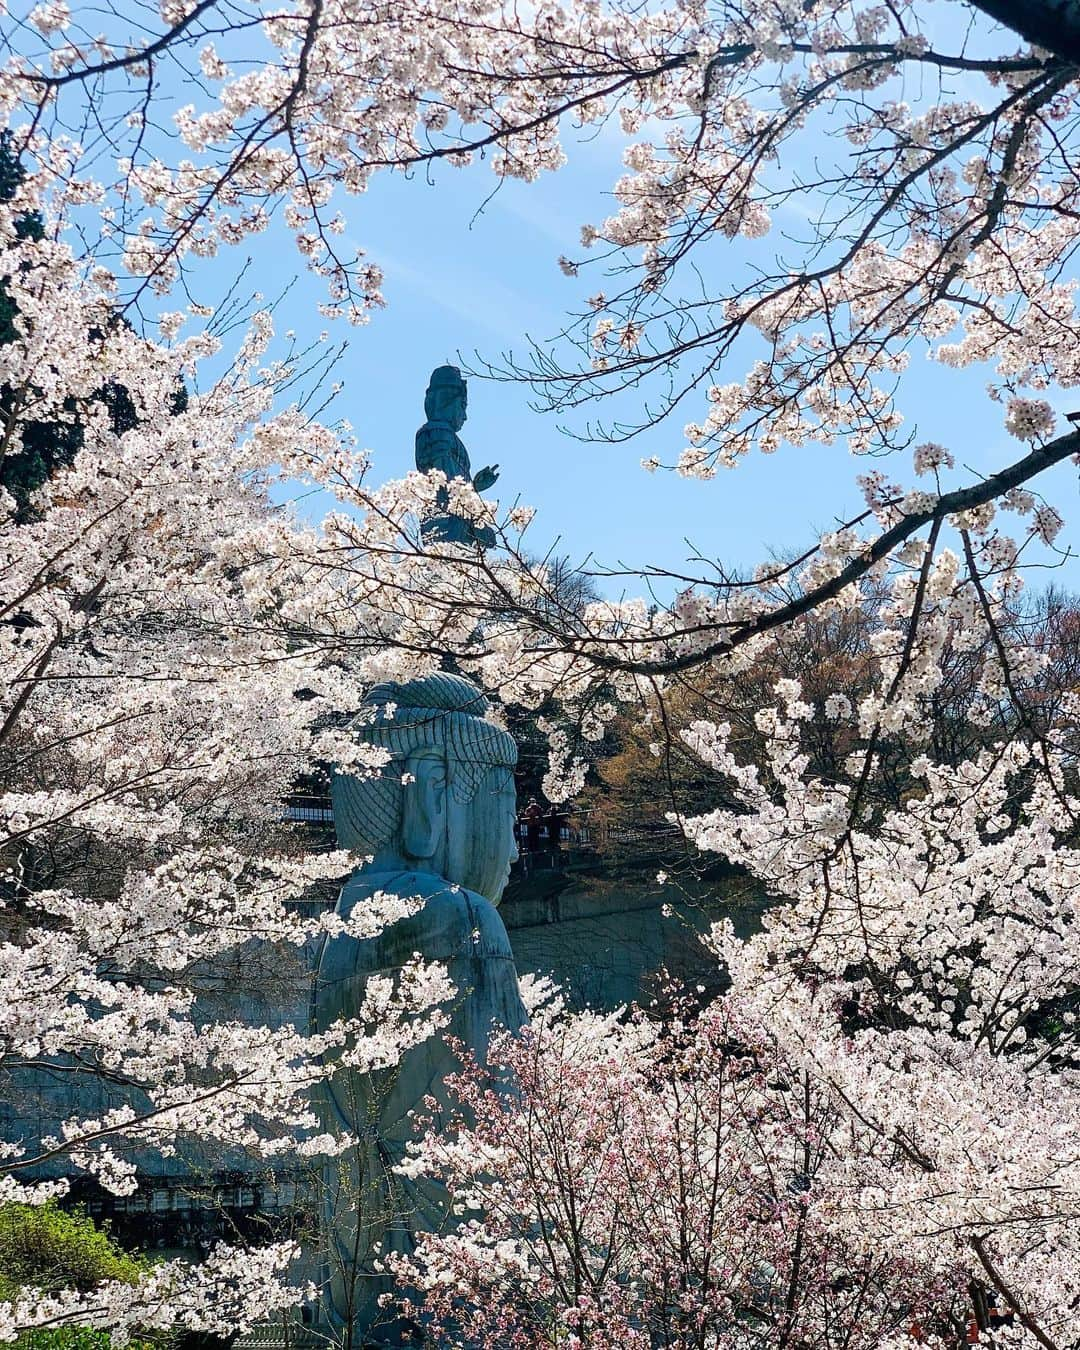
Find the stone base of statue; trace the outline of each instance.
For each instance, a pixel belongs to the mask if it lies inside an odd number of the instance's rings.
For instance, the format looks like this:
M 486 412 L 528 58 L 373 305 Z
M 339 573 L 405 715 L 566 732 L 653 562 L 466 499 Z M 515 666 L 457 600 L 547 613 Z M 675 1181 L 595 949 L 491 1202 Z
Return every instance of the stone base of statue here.
M 356 734 L 393 752 L 392 762 L 377 779 L 338 777 L 333 784 L 336 826 L 342 844 L 374 856 L 342 889 L 337 912 L 346 919 L 379 892 L 417 899 L 417 911 L 366 940 L 340 936 L 326 941 L 318 972 L 315 1005 L 318 1029 L 357 1015 L 372 977 L 393 977 L 416 956 L 444 964 L 456 992 L 445 1009 L 450 1023 L 385 1071 L 364 1074 L 342 1066 L 325 1085 L 319 1102 L 326 1130 L 357 1135 L 359 1142 L 326 1168 L 323 1205 L 324 1256 L 322 1320 L 335 1342 L 351 1346 L 416 1344 L 416 1329 L 380 1301 L 393 1287 L 379 1267 L 387 1251 L 411 1251 L 418 1233 L 439 1230 L 451 1222 L 443 1191 L 431 1182 L 407 1179 L 395 1172 L 417 1130 L 417 1115 L 436 1116 L 450 1105 L 444 1080 L 461 1066 L 449 1043 L 454 1039 L 483 1061 L 494 1026 L 517 1031 L 525 1021 L 510 944 L 497 907 L 514 854 L 512 769 L 517 750 L 508 734 L 485 719 L 486 704 L 474 686 L 456 677 L 436 674 L 404 685 L 380 685 L 369 697 Z

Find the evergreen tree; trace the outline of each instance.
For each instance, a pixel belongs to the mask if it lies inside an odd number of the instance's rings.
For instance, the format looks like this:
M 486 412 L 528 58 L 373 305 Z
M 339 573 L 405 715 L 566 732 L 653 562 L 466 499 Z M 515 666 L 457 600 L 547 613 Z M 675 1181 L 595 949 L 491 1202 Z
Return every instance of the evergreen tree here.
M 85 440 L 76 401 L 70 397 L 63 406 L 71 420 L 57 421 L 28 420 L 16 427 L 29 391 L 8 386 L 0 386 L 0 485 L 14 496 L 17 520 L 24 521 L 32 516 L 31 495 L 57 470 L 71 464 Z M 92 396 L 108 408 L 114 433 L 121 434 L 136 425 L 137 415 L 128 390 L 111 380 Z M 12 202 L 25 175 L 9 131 L 0 133 L 0 202 Z M 0 344 L 10 343 L 18 337 L 15 320 L 18 311 L 4 283 L 0 280 Z M 28 212 L 17 218 L 16 229 L 19 239 L 41 240 L 44 235 L 44 223 L 38 212 Z M 179 384 L 173 411 L 180 411 L 187 405 L 186 389 Z M 113 322 L 127 322 L 118 317 Z

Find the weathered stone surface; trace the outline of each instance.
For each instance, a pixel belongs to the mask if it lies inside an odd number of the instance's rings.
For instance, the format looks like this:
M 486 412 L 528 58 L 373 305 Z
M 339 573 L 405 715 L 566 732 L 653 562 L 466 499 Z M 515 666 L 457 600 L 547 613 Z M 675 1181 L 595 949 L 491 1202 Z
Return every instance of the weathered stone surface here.
M 760 889 L 726 869 L 713 868 L 704 875 L 691 875 L 684 866 L 665 887 L 654 881 L 661 859 L 620 867 L 609 859 L 594 859 L 588 863 L 512 877 L 501 907 L 520 974 L 550 975 L 562 986 L 568 1007 L 610 1010 L 633 1001 L 647 1001 L 657 992 L 661 971 L 691 987 L 701 985 L 714 993 L 724 982 L 723 971 L 700 939 L 710 925 L 725 917 L 732 920 L 737 932 L 748 934 L 760 926 L 760 917 L 768 902 Z M 680 865 L 668 859 L 666 865 L 676 870 Z
M 394 1069 L 374 1074 L 344 1067 L 319 1096 L 326 1127 L 356 1133 L 360 1143 L 327 1169 L 323 1213 L 325 1233 L 324 1318 L 337 1333 L 352 1327 L 354 1343 L 397 1344 L 408 1337 L 408 1331 L 379 1313 L 378 1297 L 390 1284 L 376 1268 L 386 1250 L 408 1250 L 416 1234 L 447 1222 L 445 1197 L 434 1185 L 406 1182 L 393 1171 L 415 1129 L 414 1113 L 428 1097 L 446 1104 L 444 1079 L 460 1066 L 447 1041 L 455 1038 L 483 1060 L 493 1025 L 519 1029 L 525 1017 L 507 933 L 496 908 L 514 857 L 514 740 L 486 719 L 487 704 L 474 686 L 456 676 L 434 675 L 403 684 L 386 684 L 372 691 L 354 729 L 360 738 L 389 750 L 393 758 L 377 778 L 335 776 L 333 790 L 338 841 L 374 858 L 343 887 L 337 910 L 346 919 L 379 891 L 421 900 L 418 911 L 366 940 L 340 936 L 327 942 L 319 967 L 315 994 L 316 1024 L 323 1029 L 340 1017 L 357 1016 L 372 976 L 395 976 L 415 954 L 445 964 L 457 991 L 448 1008 L 449 1027 L 406 1054 Z
M 311 982 L 317 951 L 314 942 L 301 947 L 255 940 L 190 969 L 185 975 L 196 995 L 196 1016 L 203 1021 L 238 1019 L 253 1025 L 304 1027 L 310 1016 Z M 127 1105 L 140 1112 L 152 1105 L 139 1088 L 118 1082 L 94 1067 L 60 1056 L 53 1067 L 45 1063 L 0 1070 L 0 1139 L 25 1145 L 29 1157 L 38 1152 L 41 1139 L 62 1134 L 62 1123 L 76 1117 L 94 1117 Z M 263 1176 L 269 1170 L 266 1162 L 238 1148 L 224 1151 L 217 1145 L 181 1137 L 175 1157 L 163 1157 L 157 1145 L 114 1141 L 113 1150 L 135 1165 L 141 1179 L 190 1180 L 195 1186 L 213 1186 L 217 1177 L 233 1173 Z M 26 1171 L 34 1179 L 71 1175 L 70 1159 L 60 1152 Z M 102 1197 L 110 1213 L 145 1212 L 148 1186 L 129 1199 Z M 94 1195 L 97 1187 L 86 1186 L 87 1193 Z

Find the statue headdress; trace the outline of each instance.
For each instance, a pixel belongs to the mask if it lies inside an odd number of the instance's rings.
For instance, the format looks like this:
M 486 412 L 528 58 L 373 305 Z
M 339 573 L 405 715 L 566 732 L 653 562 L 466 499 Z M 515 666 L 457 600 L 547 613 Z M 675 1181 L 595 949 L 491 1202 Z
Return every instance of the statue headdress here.
M 447 364 L 435 368 L 430 375 L 427 392 L 440 388 L 451 386 L 465 386 L 465 381 L 459 368 L 453 365 Z
M 443 364 L 432 371 L 425 394 L 425 414 L 429 420 L 436 417 L 442 396 L 447 393 L 459 393 L 464 395 L 467 389 L 466 382 L 457 366 Z
M 404 786 L 401 779 L 409 756 L 423 749 L 439 750 L 446 760 L 449 790 L 458 802 L 472 801 L 486 773 L 493 768 L 512 772 L 518 759 L 515 739 L 489 719 L 490 705 L 480 690 L 468 680 L 453 674 L 436 673 L 406 682 L 389 681 L 374 686 L 364 699 L 363 708 L 350 727 L 356 738 L 389 751 L 393 758 L 371 778 L 334 773 L 331 786 L 337 835 L 342 845 L 372 852 L 392 841 L 400 829 Z

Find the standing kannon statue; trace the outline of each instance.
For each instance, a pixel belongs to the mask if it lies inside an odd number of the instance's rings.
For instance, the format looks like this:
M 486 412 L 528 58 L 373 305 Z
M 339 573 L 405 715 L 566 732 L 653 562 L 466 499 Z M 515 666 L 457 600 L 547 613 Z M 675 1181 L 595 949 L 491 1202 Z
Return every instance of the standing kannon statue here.
M 429 1097 L 445 1101 L 444 1077 L 461 1067 L 446 1038 L 456 1038 L 483 1060 L 494 1024 L 517 1031 L 526 1020 L 508 936 L 497 909 L 516 851 L 514 840 L 516 743 L 489 718 L 487 701 L 472 683 L 451 674 L 437 674 L 373 688 L 353 726 L 356 736 L 392 754 L 376 778 L 337 773 L 331 782 L 338 843 L 372 858 L 344 885 L 337 910 L 344 919 L 379 891 L 418 899 L 417 911 L 368 939 L 334 936 L 324 946 L 316 981 L 316 1023 L 322 1030 L 341 1017 L 357 1016 L 371 976 L 394 976 L 416 955 L 445 964 L 456 991 L 448 1006 L 449 1026 L 406 1054 L 394 1069 L 372 1075 L 343 1067 L 324 1085 L 321 1108 L 328 1129 L 355 1133 L 361 1143 L 328 1167 L 323 1213 L 326 1255 L 324 1313 L 336 1340 L 353 1345 L 402 1343 L 407 1331 L 379 1311 L 378 1296 L 391 1286 L 377 1269 L 382 1252 L 411 1249 L 414 1234 L 447 1223 L 443 1194 L 428 1182 L 413 1182 L 395 1172 L 414 1130 L 413 1112 Z
M 470 482 L 478 494 L 491 487 L 498 478 L 498 465 L 484 467 L 472 476 L 469 455 L 458 434 L 467 418 L 467 386 L 457 366 L 445 365 L 435 369 L 430 378 L 424 402 L 426 421 L 416 434 L 415 457 L 417 468 L 425 473 L 435 469 L 443 471 L 448 480 L 460 479 Z M 479 526 L 449 509 L 450 493 L 444 488 L 438 492 L 435 513 L 424 520 L 421 525 L 422 537 L 429 542 L 471 543 L 490 548 L 495 542 L 494 531 L 488 526 Z

